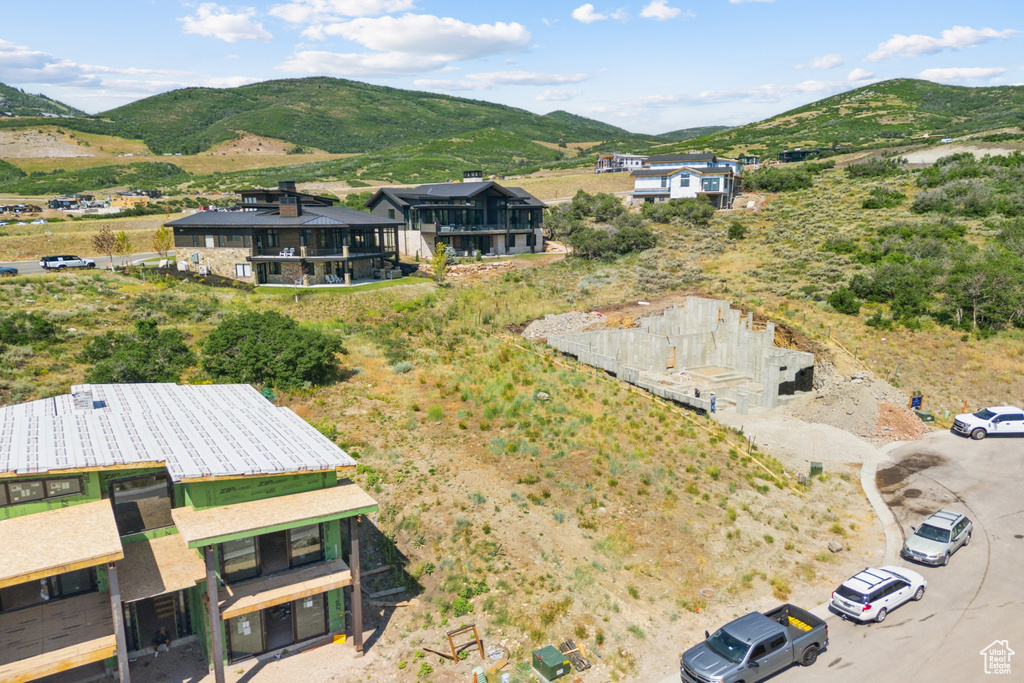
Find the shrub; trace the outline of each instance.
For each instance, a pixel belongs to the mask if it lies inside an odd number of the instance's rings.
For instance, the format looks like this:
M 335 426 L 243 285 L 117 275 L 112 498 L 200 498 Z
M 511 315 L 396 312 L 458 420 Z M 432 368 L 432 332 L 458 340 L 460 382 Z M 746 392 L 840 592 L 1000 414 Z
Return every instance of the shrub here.
M 707 227 L 715 213 L 715 209 L 705 195 L 697 198 L 675 199 L 660 203 L 646 203 L 641 206 L 641 213 L 644 217 L 659 223 L 684 222 L 700 227 Z
M 412 363 L 407 361 L 402 361 L 392 366 L 392 370 L 397 374 L 404 374 L 410 372 L 414 367 Z
M 33 312 L 16 311 L 8 315 L 0 317 L 0 344 L 27 345 L 37 342 L 55 341 L 60 335 L 60 329 L 49 320 L 37 313 Z
M 902 173 L 903 169 L 901 163 L 902 159 L 873 159 L 863 163 L 850 165 L 846 169 L 847 176 L 850 178 L 862 178 L 869 177 L 873 178 L 894 176 Z
M 728 228 L 728 238 L 731 240 L 740 240 L 744 239 L 747 233 L 747 228 L 739 221 L 732 221 Z
M 861 307 L 861 303 L 854 292 L 848 288 L 842 288 L 832 292 L 828 298 L 829 305 L 838 312 L 847 315 L 858 315 Z
M 759 192 L 783 192 L 810 188 L 812 184 L 812 173 L 804 168 L 773 166 L 765 166 L 745 174 L 743 180 L 743 186 L 745 190 Z
M 902 204 L 906 199 L 906 195 L 901 192 L 894 190 L 886 190 L 882 188 L 873 188 L 870 192 L 869 196 L 862 204 L 862 208 L 867 209 L 875 209 L 894 208 Z
M 237 382 L 289 388 L 301 386 L 304 382 L 323 383 L 333 379 L 337 369 L 337 353 L 347 353 L 339 339 L 301 326 L 289 317 L 273 311 L 263 313 L 247 312 L 224 320 L 210 334 L 203 346 L 203 368 L 212 378 Z
M 174 327 L 158 330 L 156 320 L 140 320 L 135 322 L 135 331 L 123 334 L 108 333 L 91 339 L 82 352 L 81 359 L 95 364 L 85 378 L 92 383 L 132 383 L 177 382 L 185 369 L 194 364 L 196 358 L 184 341 L 182 333 Z

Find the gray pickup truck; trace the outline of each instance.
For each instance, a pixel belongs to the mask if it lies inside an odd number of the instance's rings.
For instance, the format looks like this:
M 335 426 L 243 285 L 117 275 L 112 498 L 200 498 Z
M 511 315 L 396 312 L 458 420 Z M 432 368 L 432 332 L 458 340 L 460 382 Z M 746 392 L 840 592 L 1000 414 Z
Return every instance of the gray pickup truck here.
M 680 671 L 682 683 L 755 683 L 767 678 L 797 662 L 808 667 L 816 661 L 819 651 L 828 646 L 828 626 L 823 620 L 796 606 L 785 604 L 766 613 L 753 612 L 731 622 L 706 637 L 704 642 L 689 649 L 683 655 Z

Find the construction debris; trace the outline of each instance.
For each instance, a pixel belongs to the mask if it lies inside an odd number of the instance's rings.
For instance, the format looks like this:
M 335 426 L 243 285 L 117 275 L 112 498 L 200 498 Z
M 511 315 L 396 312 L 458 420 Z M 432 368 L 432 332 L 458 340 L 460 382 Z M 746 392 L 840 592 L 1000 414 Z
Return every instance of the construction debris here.
M 558 646 L 559 651 L 568 658 L 577 672 L 581 672 L 591 667 L 590 661 L 584 657 L 580 649 L 571 638 Z

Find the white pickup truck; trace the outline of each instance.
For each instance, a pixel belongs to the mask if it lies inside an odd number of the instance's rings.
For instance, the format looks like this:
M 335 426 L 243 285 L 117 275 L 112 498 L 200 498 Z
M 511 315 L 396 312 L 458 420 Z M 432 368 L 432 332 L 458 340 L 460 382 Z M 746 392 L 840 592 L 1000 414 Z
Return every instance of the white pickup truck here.
M 973 439 L 980 440 L 989 435 L 1019 435 L 1024 436 L 1024 410 L 1014 406 L 996 406 L 986 408 L 974 413 L 967 413 L 955 416 L 952 432 L 969 436 Z

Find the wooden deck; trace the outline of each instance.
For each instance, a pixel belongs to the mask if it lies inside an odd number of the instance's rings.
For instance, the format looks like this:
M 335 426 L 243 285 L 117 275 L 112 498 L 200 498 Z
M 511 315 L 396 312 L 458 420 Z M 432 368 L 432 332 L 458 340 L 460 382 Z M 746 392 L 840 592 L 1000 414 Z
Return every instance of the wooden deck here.
M 179 533 L 154 539 L 129 543 L 124 546 L 124 558 L 116 564 L 120 580 L 121 600 L 126 603 L 191 587 L 205 579 L 205 566 L 197 551 L 188 548 Z
M 339 559 L 324 563 L 319 563 L 307 568 L 289 571 L 264 578 L 256 579 L 220 589 L 219 602 L 221 618 L 227 619 L 349 585 L 352 581 L 350 568 L 343 560 Z
M 18 610 L 0 615 L 0 681 L 7 683 L 21 683 L 117 655 L 109 592 L 96 592 Z

